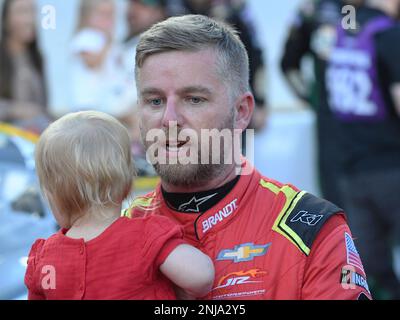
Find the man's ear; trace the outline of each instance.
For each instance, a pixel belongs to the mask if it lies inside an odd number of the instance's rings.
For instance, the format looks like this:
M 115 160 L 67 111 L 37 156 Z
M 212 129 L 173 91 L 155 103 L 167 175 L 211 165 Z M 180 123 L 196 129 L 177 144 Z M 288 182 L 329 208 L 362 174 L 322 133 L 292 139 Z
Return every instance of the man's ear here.
M 236 108 L 236 114 L 235 129 L 240 129 L 243 131 L 247 128 L 251 120 L 253 113 L 255 105 L 255 102 L 254 97 L 251 92 L 246 92 L 246 93 L 242 95 L 237 99 Z

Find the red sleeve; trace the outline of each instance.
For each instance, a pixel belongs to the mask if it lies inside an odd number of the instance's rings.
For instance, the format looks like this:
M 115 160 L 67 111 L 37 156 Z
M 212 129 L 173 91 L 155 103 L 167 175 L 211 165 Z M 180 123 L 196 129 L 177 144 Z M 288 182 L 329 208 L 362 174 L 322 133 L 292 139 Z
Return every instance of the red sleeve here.
M 178 246 L 182 244 L 185 244 L 185 241 L 183 239 L 179 238 L 174 238 L 169 240 L 168 240 L 161 249 L 155 263 L 157 268 L 158 268 L 163 264 L 166 259 L 174 249 Z
M 307 300 L 343 300 L 372 299 L 368 287 L 366 276 L 359 256 L 353 241 L 350 230 L 343 216 L 344 215 L 335 215 L 324 225 L 316 239 L 311 249 L 311 253 L 307 260 L 302 291 L 302 299 Z
M 45 299 L 40 289 L 37 285 L 38 274 L 36 268 L 38 258 L 38 254 L 43 246 L 45 240 L 41 239 L 37 239 L 33 245 L 28 256 L 27 267 L 24 280 L 25 284 L 28 289 L 28 300 L 41 300 Z
M 158 272 L 160 266 L 174 249 L 179 245 L 184 244 L 182 227 L 168 218 L 160 215 L 153 215 L 148 217 L 144 218 L 145 223 L 144 230 L 144 238 L 143 255 L 144 261 L 146 261 L 152 275 Z

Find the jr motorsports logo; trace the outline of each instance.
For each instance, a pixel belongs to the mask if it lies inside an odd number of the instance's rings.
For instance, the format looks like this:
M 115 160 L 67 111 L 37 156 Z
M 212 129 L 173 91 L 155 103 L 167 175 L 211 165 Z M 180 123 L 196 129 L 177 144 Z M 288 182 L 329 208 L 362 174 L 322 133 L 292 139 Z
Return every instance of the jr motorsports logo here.
M 229 287 L 239 285 L 254 283 L 258 283 L 263 282 L 255 279 L 265 276 L 268 273 L 259 269 L 250 269 L 252 270 L 245 271 L 233 272 L 221 277 L 217 285 L 213 290 L 215 290 Z

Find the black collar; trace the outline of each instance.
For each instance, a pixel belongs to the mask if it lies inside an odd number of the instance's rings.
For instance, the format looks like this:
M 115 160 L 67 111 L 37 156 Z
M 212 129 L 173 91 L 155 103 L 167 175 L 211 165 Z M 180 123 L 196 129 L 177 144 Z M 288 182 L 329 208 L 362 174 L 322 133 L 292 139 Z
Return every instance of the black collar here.
M 167 192 L 161 187 L 162 194 L 168 206 L 172 209 L 179 212 L 186 213 L 192 213 L 196 214 L 205 212 L 215 205 L 227 195 L 233 188 L 239 180 L 240 176 L 238 176 L 226 184 L 218 188 L 210 190 L 192 193 L 173 193 Z

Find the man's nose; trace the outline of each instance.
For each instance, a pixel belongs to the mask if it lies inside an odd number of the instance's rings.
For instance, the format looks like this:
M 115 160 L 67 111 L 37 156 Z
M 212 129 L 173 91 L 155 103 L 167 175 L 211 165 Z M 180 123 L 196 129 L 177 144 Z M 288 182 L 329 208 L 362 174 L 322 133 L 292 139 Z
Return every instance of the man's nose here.
M 178 110 L 176 101 L 173 99 L 168 99 L 167 101 L 162 120 L 162 125 L 165 127 L 169 127 L 170 123 L 173 122 L 178 123 L 176 124 L 180 125 L 182 120 Z

